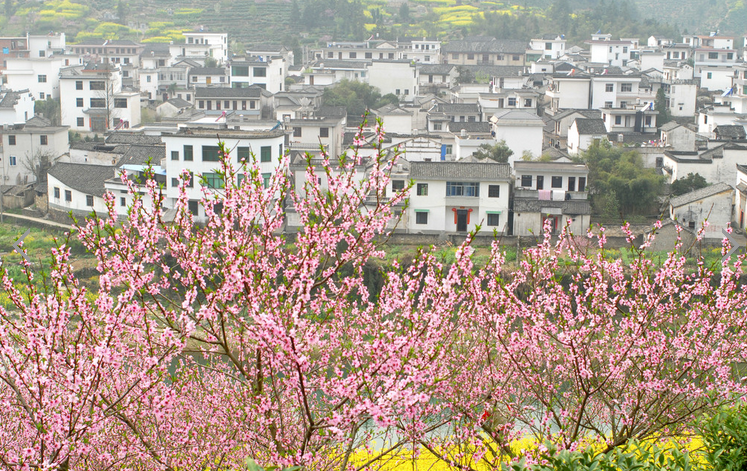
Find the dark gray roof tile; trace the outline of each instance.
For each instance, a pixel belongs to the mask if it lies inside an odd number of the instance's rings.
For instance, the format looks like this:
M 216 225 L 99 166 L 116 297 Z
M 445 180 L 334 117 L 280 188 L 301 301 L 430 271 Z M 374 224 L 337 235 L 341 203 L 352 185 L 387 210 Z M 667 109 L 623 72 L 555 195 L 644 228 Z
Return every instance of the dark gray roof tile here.
M 105 191 L 104 184 L 105 181 L 115 176 L 115 167 L 99 165 L 58 162 L 47 173 L 67 186 L 83 193 L 96 196 L 102 197 Z

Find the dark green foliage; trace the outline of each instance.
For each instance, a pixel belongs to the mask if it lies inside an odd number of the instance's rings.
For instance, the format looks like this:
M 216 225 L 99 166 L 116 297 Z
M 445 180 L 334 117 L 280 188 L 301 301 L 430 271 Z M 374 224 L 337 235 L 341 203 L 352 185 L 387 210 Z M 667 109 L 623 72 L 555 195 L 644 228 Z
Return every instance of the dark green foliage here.
M 511 471 L 659 471 L 691 471 L 699 467 L 691 461 L 690 454 L 675 448 L 664 448 L 655 444 L 633 441 L 605 453 L 599 453 L 591 447 L 581 451 L 558 451 L 553 444 L 546 444 L 548 450 L 542 454 L 543 463 L 526 465 L 522 462 L 511 464 Z
M 657 200 L 664 183 L 664 178 L 653 169 L 644 167 L 640 155 L 635 151 L 626 151 L 622 148 L 614 147 L 607 141 L 594 143 L 583 155 L 583 159 L 589 168 L 589 189 L 594 211 L 598 214 L 607 214 L 614 205 L 610 200 L 610 196 L 614 191 L 620 215 L 645 215 L 657 211 L 659 206 Z
M 399 17 L 402 23 L 409 24 L 411 19 L 410 14 L 410 10 L 408 5 L 407 2 L 403 2 L 399 10 Z
M 475 74 L 470 70 L 462 66 L 458 66 L 457 71 L 458 75 L 456 79 L 457 83 L 461 84 L 466 83 L 474 83 L 476 79 Z
M 655 100 L 655 110 L 659 113 L 657 117 L 657 125 L 660 126 L 671 120 L 671 117 L 668 109 L 666 96 L 663 88 L 659 88 L 656 95 Z
M 51 121 L 52 126 L 59 126 L 61 122 L 61 112 L 59 100 L 49 97 L 45 100 L 36 100 L 34 103 L 34 110 L 35 114 L 39 114 Z
M 707 461 L 714 470 L 735 471 L 747 471 L 747 406 L 743 403 L 731 408 L 725 408 L 714 415 L 702 421 L 698 427 L 698 432 L 701 436 L 706 450 L 704 454 Z
M 493 145 L 487 144 L 482 144 L 474 154 L 474 157 L 481 160 L 486 159 L 490 159 L 499 163 L 507 163 L 510 156 L 515 153 L 506 145 L 505 139 Z
M 398 98 L 392 94 L 387 94 L 383 98 L 377 88 L 362 82 L 354 81 L 350 81 L 345 79 L 331 87 L 327 87 L 324 91 L 322 99 L 324 105 L 337 106 L 345 106 L 349 116 L 362 116 L 368 109 L 375 109 L 390 103 L 394 104 L 398 104 Z
M 708 186 L 708 184 L 704 177 L 699 174 L 688 173 L 687 177 L 681 178 L 673 182 L 670 187 L 673 196 L 678 196 Z

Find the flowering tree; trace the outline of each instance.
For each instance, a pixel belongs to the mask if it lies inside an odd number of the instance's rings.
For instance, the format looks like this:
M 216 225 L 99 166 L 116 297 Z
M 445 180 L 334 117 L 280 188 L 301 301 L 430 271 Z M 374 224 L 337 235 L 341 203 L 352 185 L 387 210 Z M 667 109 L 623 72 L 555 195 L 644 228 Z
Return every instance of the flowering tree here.
M 385 269 L 382 288 L 370 291 L 365 272 L 368 261 L 383 256 L 379 244 L 397 208 L 406 202 L 407 190 L 387 196 L 389 174 L 397 158 L 387 157 L 380 147 L 364 175 L 358 153 L 308 166 L 304 189 L 292 188 L 284 160 L 266 188 L 257 162 L 252 159 L 235 170 L 224 148 L 220 172 L 226 188 L 215 191 L 202 187 L 206 221 L 197 225 L 188 208 L 187 192 L 181 187 L 173 221 L 165 221 L 164 199 L 154 179 L 146 179 L 142 189 L 123 177 L 135 201 L 124 219 L 117 217 L 114 196 L 107 195 L 108 215 L 81 223 L 77 235 L 98 260 L 100 291 L 93 297 L 74 278 L 65 246 L 56 251 L 47 284 L 20 289 L 3 273 L 4 284 L 17 309 L 0 312 L 0 458 L 5 468 L 86 469 L 238 469 L 250 458 L 262 464 L 301 465 L 313 470 L 373 468 L 396 456 L 410 456 L 424 450 L 462 470 L 499 465 L 505 458 L 517 456 L 511 440 L 529 434 L 571 449 L 585 439 L 603 437 L 611 449 L 629 440 L 676 430 L 695 414 L 744 389 L 731 370 L 745 348 L 744 292 L 737 285 L 742 265 L 723 266 L 720 284 L 711 285 L 712 273 L 702 264 L 689 273 L 679 246 L 661 267 L 653 266 L 642 246 L 629 267 L 605 257 L 603 235 L 594 254 L 579 250 L 566 232 L 555 246 L 547 235 L 542 245 L 524 252 L 521 267 L 508 267 L 497 244 L 485 267 L 473 266 L 471 237 L 458 249 L 454 264 L 444 267 L 431 252 L 421 251 L 412 262 Z M 290 212 L 301 222 L 293 239 L 282 235 Z M 326 185 L 321 185 L 317 172 L 326 172 Z

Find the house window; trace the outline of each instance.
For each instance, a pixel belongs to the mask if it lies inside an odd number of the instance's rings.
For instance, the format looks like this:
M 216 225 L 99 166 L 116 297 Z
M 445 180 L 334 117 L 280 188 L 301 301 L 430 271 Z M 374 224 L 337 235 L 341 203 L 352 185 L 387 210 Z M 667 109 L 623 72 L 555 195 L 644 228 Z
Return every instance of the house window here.
M 80 117 L 78 119 L 77 117 L 76 123 L 78 127 L 83 127 L 85 125 L 84 122 L 84 118 Z
M 256 107 L 256 101 L 252 100 L 250 100 L 249 105 L 250 105 L 250 109 L 255 109 Z
M 325 127 L 321 127 L 323 128 L 320 128 L 320 137 L 327 138 L 329 137 L 329 128 Z
M 121 207 L 125 207 L 126 205 L 126 198 L 124 197 L 120 197 L 120 205 Z
M 727 53 L 727 58 L 728 60 L 732 60 L 733 58 L 733 53 L 729 52 L 731 53 Z
M 554 188 L 562 188 L 562 177 L 560 176 L 552 176 L 551 179 L 551 187 Z
M 469 60 L 473 60 L 474 58 L 474 54 L 472 53 L 468 53 L 467 55 L 467 59 Z
M 500 185 L 489 185 L 488 188 L 488 197 L 491 198 L 496 198 L 500 197 Z
M 65 201 L 67 202 L 71 202 L 72 200 L 72 195 L 71 190 L 65 190 Z
M 516 105 L 516 98 L 514 97 L 509 97 L 508 100 L 508 106 L 511 107 L 515 107 Z
M 266 68 L 262 67 L 254 67 L 253 70 L 253 76 L 256 77 L 266 77 Z
M 365 54 L 365 58 L 368 59 L 372 59 L 372 53 L 370 52 L 366 52 Z
M 500 224 L 500 213 L 494 212 L 491 212 L 487 213 L 487 225 L 490 226 L 499 226 Z
M 632 84 L 630 83 L 622 83 L 621 86 L 621 92 L 632 92 Z
M 611 101 L 606 101 L 604 107 L 607 108 L 612 108 L 613 104 L 613 102 Z
M 718 52 L 709 52 L 708 55 L 708 59 L 718 59 Z
M 104 81 L 93 81 L 89 82 L 89 89 L 92 90 L 104 90 L 106 89 L 106 85 Z
M 609 83 L 605 84 L 605 92 L 614 92 L 614 84 L 612 83 Z
M 260 157 L 261 155 L 260 161 L 263 162 L 271 162 L 271 146 L 262 146 L 260 152 Z
M 576 177 L 568 177 L 568 191 L 575 191 Z
M 391 184 L 393 192 L 394 191 L 401 191 L 404 189 L 405 185 L 405 181 L 403 180 L 392 180 Z
M 237 150 L 237 158 L 239 162 L 245 161 L 249 161 L 251 157 L 250 152 L 250 148 L 248 147 L 238 147 Z
M 652 121 L 651 116 L 646 116 L 645 119 L 645 126 L 649 126 L 650 128 Z
M 16 145 L 16 136 L 14 135 L 9 135 L 8 138 L 8 144 L 11 145 Z
M 349 58 L 352 59 L 356 59 L 357 57 L 357 53 L 355 52 L 350 52 L 349 54 Z
M 230 102 L 229 100 L 225 100 L 224 103 L 224 109 L 228 110 L 229 108 L 230 110 Z
M 545 45 L 545 50 L 552 50 L 552 43 L 548 42 L 546 42 Z
M 442 129 L 442 123 L 438 122 L 434 123 L 433 122 L 433 127 L 434 131 L 441 131 Z
M 524 106 L 526 108 L 531 108 L 532 106 L 532 100 L 530 99 L 525 99 Z
M 84 108 L 84 99 L 82 98 L 76 98 L 76 107 L 82 108 L 83 106 Z
M 59 199 L 60 197 L 60 188 L 58 187 L 54 187 L 53 191 L 54 193 L 54 197 L 55 199 Z
M 278 153 L 279 157 L 282 157 L 284 154 L 283 148 L 283 144 L 281 142 L 278 146 Z
M 125 98 L 115 98 L 114 101 L 114 108 L 121 108 L 126 109 L 127 107 L 127 99 Z
M 300 127 L 294 127 L 294 137 L 302 137 L 302 128 Z
M 40 99 L 43 100 L 45 99 L 45 92 L 40 92 L 39 95 Z
M 428 184 L 426 183 L 418 183 L 416 188 L 416 192 L 418 196 L 427 196 L 428 194 Z
M 270 182 L 272 175 L 272 173 L 263 173 L 262 176 L 263 182 L 263 186 L 264 188 L 268 188 L 270 186 Z
M 416 210 L 416 224 L 423 225 L 427 225 L 428 223 L 428 211 L 426 210 Z
M 17 164 L 17 157 L 15 156 L 9 156 L 9 162 L 10 166 L 16 166 Z
M 193 159 L 193 146 L 191 145 L 185 145 L 184 148 L 183 152 L 184 156 L 184 161 L 192 161 Z
M 197 82 L 198 79 L 197 76 L 192 76 L 192 82 Z
M 179 159 L 179 152 L 177 151 L 171 151 L 171 160 L 174 161 L 178 161 Z
M 40 135 L 40 145 L 48 145 L 48 136 L 46 135 Z
M 151 83 L 152 81 L 152 77 L 151 75 L 147 75 L 146 77 L 146 81 L 147 83 Z
M 617 125 L 621 125 L 622 123 L 622 117 L 620 115 L 616 115 L 618 116 L 615 116 L 615 124 Z
M 708 79 L 712 79 L 713 78 L 712 76 L 712 72 L 707 72 L 707 77 Z
M 452 55 L 452 59 L 459 59 L 459 54 L 457 53 L 453 53 Z
M 90 107 L 93 108 L 106 108 L 106 102 L 105 98 L 91 98 L 90 101 Z
M 522 175 L 521 180 L 521 186 L 525 188 L 531 188 L 532 186 L 532 182 L 533 178 L 532 175 Z
M 220 148 L 217 146 L 202 146 L 202 161 L 209 161 L 213 162 L 220 161 Z
M 224 188 L 223 179 L 219 174 L 211 172 L 207 172 L 203 174 L 204 183 L 207 188 L 216 189 Z
M 581 192 L 585 191 L 585 189 L 586 177 L 579 177 L 578 187 L 578 191 Z
M 45 75 L 38 75 L 37 77 L 38 83 L 46 83 L 47 81 L 47 76 Z
M 397 96 L 401 95 L 401 91 L 400 89 L 396 89 L 395 91 L 395 95 L 399 95 Z
M 199 202 L 194 200 L 190 200 L 189 202 L 188 200 L 188 209 L 191 214 L 195 216 L 199 215 L 198 214 L 198 204 Z
M 172 178 L 171 179 L 171 185 L 173 188 L 177 188 L 179 185 L 179 179 L 174 177 Z
M 86 205 L 89 206 L 93 206 L 94 202 L 94 199 L 92 195 L 86 195 Z
M 475 197 L 479 197 L 479 183 L 451 182 L 447 181 L 446 190 L 446 196 L 454 196 Z
M 623 53 L 627 53 L 628 52 L 628 48 L 629 47 L 625 46 L 623 48 Z
M 83 90 L 83 81 L 76 81 L 75 84 L 75 89 L 78 90 Z

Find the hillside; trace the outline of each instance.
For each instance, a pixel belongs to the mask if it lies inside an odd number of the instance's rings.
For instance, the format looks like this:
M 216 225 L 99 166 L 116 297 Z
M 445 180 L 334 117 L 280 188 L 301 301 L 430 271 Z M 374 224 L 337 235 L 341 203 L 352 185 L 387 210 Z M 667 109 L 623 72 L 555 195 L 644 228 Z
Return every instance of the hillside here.
M 132 39 L 147 42 L 180 41 L 182 32 L 200 26 L 228 32 L 232 42 L 247 44 L 266 43 L 288 43 L 293 36 L 308 44 L 320 40 L 361 40 L 378 33 L 381 38 L 408 35 L 425 35 L 446 38 L 471 34 L 485 34 L 522 39 L 549 32 L 564 32 L 571 43 L 581 43 L 589 34 L 601 29 L 616 36 L 639 36 L 644 38 L 651 34 L 676 35 L 681 30 L 706 32 L 720 29 L 722 34 L 741 34 L 747 30 L 747 12 L 743 0 L 707 0 L 707 6 L 695 0 L 661 0 L 654 6 L 644 0 L 637 0 L 637 6 L 622 0 L 581 0 L 571 2 L 567 0 L 476 1 L 450 0 L 232 0 L 213 2 L 202 0 L 160 0 L 156 3 L 143 0 L 56 0 L 30 1 L 5 0 L 0 23 L 4 36 L 28 32 L 65 31 L 70 43 L 89 38 Z

